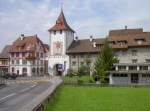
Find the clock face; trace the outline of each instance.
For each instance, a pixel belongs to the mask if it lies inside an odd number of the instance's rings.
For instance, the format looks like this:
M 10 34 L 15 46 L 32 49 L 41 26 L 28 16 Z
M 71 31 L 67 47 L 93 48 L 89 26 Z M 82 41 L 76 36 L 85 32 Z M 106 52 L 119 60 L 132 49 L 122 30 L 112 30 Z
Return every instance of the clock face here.
M 62 45 L 63 47 L 62 43 L 63 42 L 57 41 L 53 43 L 53 47 L 54 55 L 62 55 L 62 48 L 63 50 Z

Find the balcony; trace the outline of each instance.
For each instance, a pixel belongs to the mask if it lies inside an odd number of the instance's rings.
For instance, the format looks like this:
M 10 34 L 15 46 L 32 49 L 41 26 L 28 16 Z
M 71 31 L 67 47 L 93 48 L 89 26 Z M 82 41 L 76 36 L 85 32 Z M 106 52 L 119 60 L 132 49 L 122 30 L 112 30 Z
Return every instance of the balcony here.
M 27 59 L 25 60 L 35 60 L 37 58 L 35 54 L 34 53 L 30 53 L 28 54 L 27 54 L 25 58 Z

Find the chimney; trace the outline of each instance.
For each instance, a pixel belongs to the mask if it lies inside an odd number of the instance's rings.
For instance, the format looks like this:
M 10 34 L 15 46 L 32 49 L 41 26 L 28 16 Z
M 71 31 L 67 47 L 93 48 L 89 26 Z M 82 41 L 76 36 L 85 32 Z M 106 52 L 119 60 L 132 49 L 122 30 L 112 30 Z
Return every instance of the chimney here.
M 76 36 L 75 39 L 76 43 L 78 40 L 78 36 Z
M 91 34 L 90 38 L 90 42 L 94 41 L 93 40 L 93 36 Z
M 128 27 L 127 28 L 127 24 L 125 27 L 126 31 Z
M 95 49 L 96 45 L 96 42 L 93 42 L 93 46 Z
M 23 40 L 24 38 L 24 34 L 21 34 L 21 35 L 20 39 Z

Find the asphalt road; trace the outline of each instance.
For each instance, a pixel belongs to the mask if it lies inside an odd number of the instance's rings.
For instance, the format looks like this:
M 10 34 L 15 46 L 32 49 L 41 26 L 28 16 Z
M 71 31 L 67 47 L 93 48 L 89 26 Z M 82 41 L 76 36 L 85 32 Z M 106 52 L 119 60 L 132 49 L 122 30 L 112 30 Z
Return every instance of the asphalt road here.
M 49 82 L 44 82 L 42 83 L 31 83 L 21 84 L 17 84 L 9 85 L 4 88 L 0 89 L 0 111 L 20 111 L 18 110 L 33 99 L 40 95 L 43 92 L 51 86 L 51 83 Z

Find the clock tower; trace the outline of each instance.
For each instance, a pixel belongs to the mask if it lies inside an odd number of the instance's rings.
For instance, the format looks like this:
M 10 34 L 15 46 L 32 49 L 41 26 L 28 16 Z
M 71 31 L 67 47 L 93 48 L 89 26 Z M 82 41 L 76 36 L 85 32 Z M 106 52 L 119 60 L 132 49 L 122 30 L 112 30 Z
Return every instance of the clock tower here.
M 75 31 L 72 29 L 71 28 L 67 23 L 63 12 L 63 10 L 62 8 L 59 16 L 56 21 L 55 25 L 48 30 L 50 34 L 50 43 L 49 60 L 49 73 L 52 75 L 66 75 L 69 68 L 69 57 L 66 53 L 67 50 L 73 41 L 74 39 L 74 35 Z

